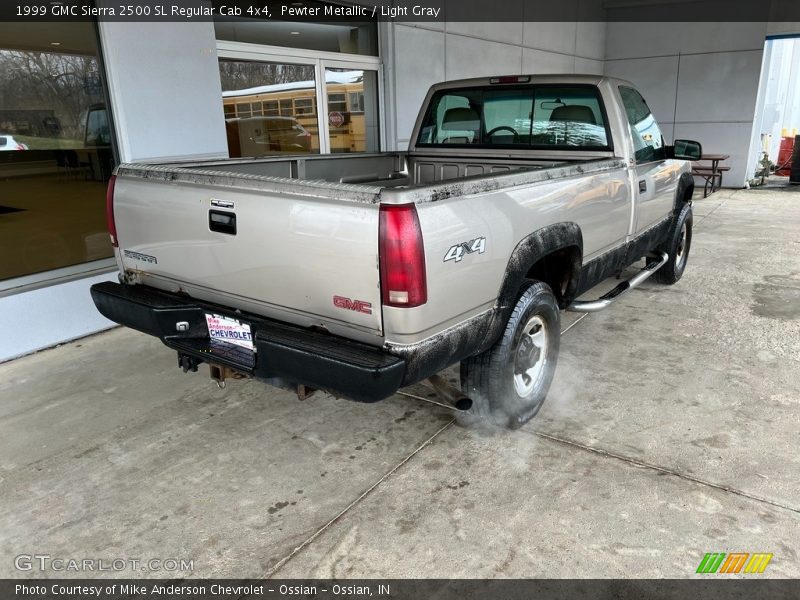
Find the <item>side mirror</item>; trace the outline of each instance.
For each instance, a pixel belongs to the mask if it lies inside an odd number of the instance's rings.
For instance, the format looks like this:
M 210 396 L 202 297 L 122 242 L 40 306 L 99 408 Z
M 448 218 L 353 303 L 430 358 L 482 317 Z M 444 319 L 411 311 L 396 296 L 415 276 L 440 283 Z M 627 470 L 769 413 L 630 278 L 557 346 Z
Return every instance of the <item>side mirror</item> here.
M 690 140 L 675 140 L 673 148 L 673 158 L 692 161 L 700 160 L 702 156 L 702 147 L 699 142 Z

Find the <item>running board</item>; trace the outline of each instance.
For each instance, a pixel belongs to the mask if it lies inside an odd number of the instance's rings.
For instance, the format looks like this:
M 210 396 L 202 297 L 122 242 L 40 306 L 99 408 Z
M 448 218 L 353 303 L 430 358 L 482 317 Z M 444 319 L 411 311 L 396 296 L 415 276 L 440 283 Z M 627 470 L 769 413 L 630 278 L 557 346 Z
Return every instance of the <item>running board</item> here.
M 605 308 L 611 304 L 621 296 L 628 291 L 635 288 L 645 281 L 668 261 L 669 257 L 667 253 L 662 252 L 653 258 L 652 262 L 648 262 L 643 269 L 630 279 L 621 283 L 613 289 L 596 300 L 590 301 L 575 301 L 567 310 L 575 312 L 596 312 Z

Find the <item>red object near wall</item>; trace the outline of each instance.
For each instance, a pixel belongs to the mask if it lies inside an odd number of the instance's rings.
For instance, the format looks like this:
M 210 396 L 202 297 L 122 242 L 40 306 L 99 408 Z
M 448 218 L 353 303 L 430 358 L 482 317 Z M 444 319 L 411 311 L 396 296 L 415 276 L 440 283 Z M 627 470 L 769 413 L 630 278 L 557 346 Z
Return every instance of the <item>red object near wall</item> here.
M 776 164 L 780 168 L 775 171 L 775 175 L 786 176 L 790 176 L 791 162 L 795 141 L 795 137 L 782 137 L 779 150 L 778 157 Z

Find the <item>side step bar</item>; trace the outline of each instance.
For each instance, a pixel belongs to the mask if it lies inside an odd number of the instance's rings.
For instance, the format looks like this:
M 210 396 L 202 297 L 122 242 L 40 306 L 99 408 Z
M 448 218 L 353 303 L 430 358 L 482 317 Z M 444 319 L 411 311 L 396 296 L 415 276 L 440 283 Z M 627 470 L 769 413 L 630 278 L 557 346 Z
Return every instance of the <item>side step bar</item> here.
M 575 301 L 567 310 L 575 312 L 596 312 L 605 308 L 611 304 L 626 292 L 637 287 L 646 280 L 667 262 L 669 258 L 667 253 L 661 252 L 650 261 L 648 261 L 643 269 L 630 279 L 622 282 L 613 289 L 596 300 L 590 301 Z

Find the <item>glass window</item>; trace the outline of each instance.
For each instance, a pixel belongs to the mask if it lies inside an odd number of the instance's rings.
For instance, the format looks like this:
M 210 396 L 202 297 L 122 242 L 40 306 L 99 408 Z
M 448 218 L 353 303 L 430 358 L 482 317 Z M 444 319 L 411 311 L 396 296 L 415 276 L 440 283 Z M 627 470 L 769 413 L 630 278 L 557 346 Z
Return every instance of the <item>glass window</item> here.
M 328 114 L 329 136 L 331 152 L 337 153 L 358 152 L 378 152 L 380 147 L 379 130 L 377 71 L 334 68 L 326 68 L 325 73 L 328 102 Z M 360 99 L 360 105 L 354 106 L 351 101 L 355 97 Z M 351 103 L 348 107 L 348 98 Z
M 282 154 L 319 153 L 318 125 L 315 115 L 294 115 L 293 102 L 298 98 L 314 97 L 316 90 L 316 83 L 313 66 L 251 61 L 220 59 L 219 65 L 223 94 L 223 105 L 230 102 L 236 103 L 236 117 L 226 116 L 226 132 L 230 157 L 240 157 Z
M 314 114 L 314 101 L 312 97 L 306 98 L 296 98 L 294 101 L 295 115 L 301 116 L 304 115 L 309 115 L 309 116 Z
M 106 228 L 105 209 L 106 185 L 115 163 L 112 150 L 112 129 L 105 101 L 94 24 L 77 22 L 60 24 L 16 23 L 13 39 L 5 39 L 0 54 L 0 255 L 0 280 L 12 278 L 111 257 L 112 250 Z
M 247 118 L 252 116 L 251 109 L 251 103 L 236 103 L 236 113 L 238 117 L 243 118 Z
M 279 104 L 277 100 L 274 101 L 267 101 L 263 102 L 264 116 L 279 116 Z
M 347 112 L 347 98 L 346 94 L 342 93 L 329 93 L 328 98 L 328 103 L 329 111 Z
M 351 112 L 364 112 L 364 96 L 362 92 L 349 93 L 349 98 L 350 108 Z
M 631 129 L 631 133 L 634 145 L 636 163 L 643 163 L 657 161 L 666 159 L 666 150 L 662 134 L 651 112 L 642 96 L 635 89 L 621 86 L 619 89 Z
M 601 98 L 596 86 L 543 86 L 471 88 L 441 91 L 434 96 L 420 132 L 418 145 L 456 144 L 483 147 L 500 146 L 567 149 L 578 147 L 586 149 L 609 150 L 607 126 Z

